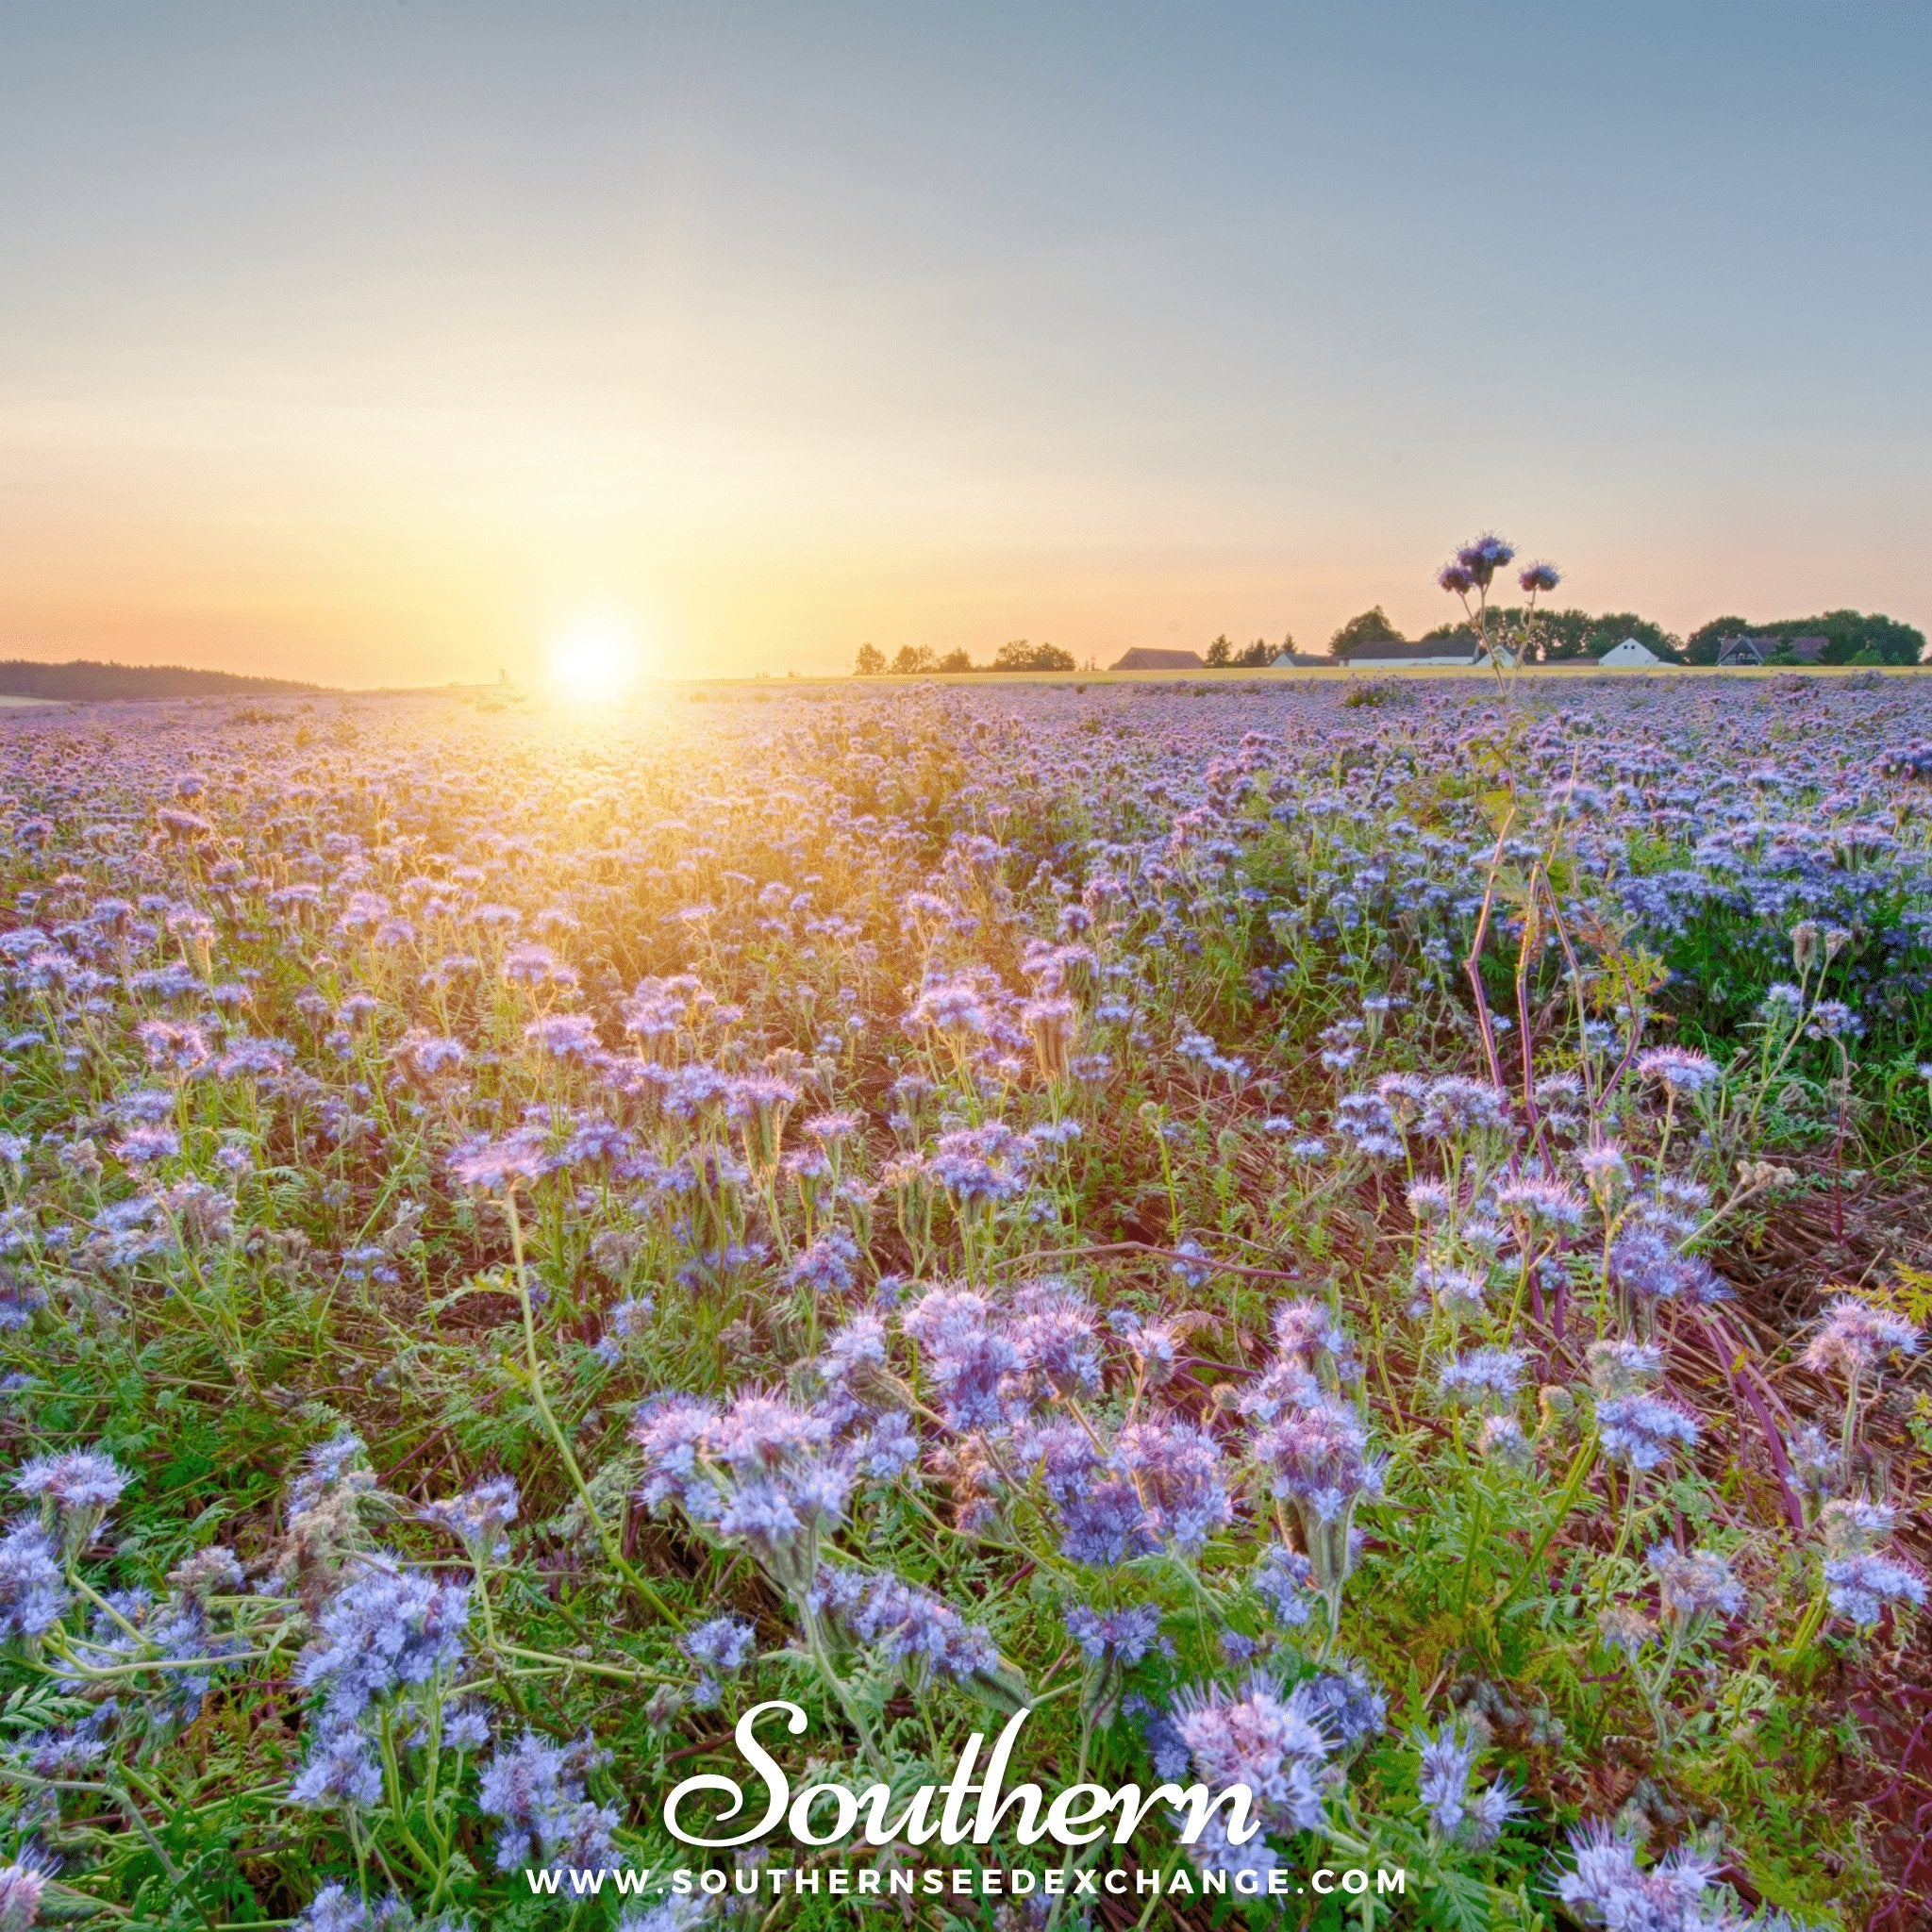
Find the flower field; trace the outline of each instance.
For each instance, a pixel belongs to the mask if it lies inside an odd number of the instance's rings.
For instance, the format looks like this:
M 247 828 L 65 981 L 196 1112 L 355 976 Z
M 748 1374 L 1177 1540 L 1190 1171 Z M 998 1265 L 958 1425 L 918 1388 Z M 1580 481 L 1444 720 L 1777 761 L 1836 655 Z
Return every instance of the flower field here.
M 713 689 L 593 719 L 428 696 L 105 708 L 0 718 L 0 1926 L 682 1927 L 894 1923 L 1693 1928 L 1932 1923 L 1932 1659 L 1924 1619 L 1932 1285 L 1932 691 L 1907 681 L 1521 683 Z M 908 1847 L 766 1841 L 698 1855 L 666 1833 L 664 1793 L 697 1774 L 743 1775 L 733 1726 L 771 1698 L 803 1706 L 809 1734 L 761 1733 L 795 1776 L 909 1792 L 1027 1707 L 1010 1777 L 1065 1786 L 1245 1785 L 1263 1831 L 1180 1839 L 1165 1804 L 1123 1845 L 963 1847 L 974 1862 L 1184 1874 L 1191 1892 L 867 1905 L 766 1884 L 772 1867 L 891 1865 Z M 709 1863 L 751 1882 L 722 1896 L 533 1897 L 524 1871 Z M 1315 1866 L 1403 1869 L 1401 1895 L 1297 1890 Z

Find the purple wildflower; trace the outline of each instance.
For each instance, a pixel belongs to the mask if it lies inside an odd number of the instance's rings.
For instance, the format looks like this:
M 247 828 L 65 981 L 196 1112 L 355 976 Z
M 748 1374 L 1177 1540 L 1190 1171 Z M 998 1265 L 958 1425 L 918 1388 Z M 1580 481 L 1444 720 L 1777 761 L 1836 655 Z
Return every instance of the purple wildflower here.
M 1732 1618 L 1743 1608 L 1745 1598 L 1742 1587 L 1737 1582 L 1724 1559 L 1715 1552 L 1703 1549 L 1685 1553 L 1661 1542 L 1646 1552 L 1646 1562 L 1658 1580 L 1660 1598 L 1664 1610 L 1682 1626 L 1714 1612 Z

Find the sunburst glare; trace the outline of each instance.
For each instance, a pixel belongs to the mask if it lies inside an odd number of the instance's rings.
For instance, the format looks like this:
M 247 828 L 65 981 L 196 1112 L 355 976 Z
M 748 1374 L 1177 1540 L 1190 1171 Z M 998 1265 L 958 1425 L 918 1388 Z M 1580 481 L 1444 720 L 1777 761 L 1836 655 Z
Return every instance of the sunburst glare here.
M 644 675 L 643 649 L 636 629 L 622 621 L 601 618 L 579 622 L 558 635 L 548 649 L 546 667 L 549 683 L 558 695 L 578 704 L 608 702 L 625 695 Z

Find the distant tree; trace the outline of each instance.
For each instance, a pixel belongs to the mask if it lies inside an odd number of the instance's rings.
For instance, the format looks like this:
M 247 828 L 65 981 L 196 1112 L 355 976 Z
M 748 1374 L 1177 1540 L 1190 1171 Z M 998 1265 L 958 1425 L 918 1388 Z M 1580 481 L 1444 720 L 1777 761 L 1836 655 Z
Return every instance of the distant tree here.
M 894 675 L 910 675 L 929 673 L 935 669 L 934 653 L 928 648 L 908 645 L 901 646 L 893 660 L 891 668 Z
M 1358 644 L 1385 641 L 1403 641 L 1402 634 L 1391 622 L 1379 605 L 1348 621 L 1330 639 L 1329 655 L 1345 662 Z
M 1282 639 L 1276 648 L 1277 654 L 1293 654 L 1297 648 L 1291 633 L 1285 631 Z
M 855 676 L 875 676 L 883 674 L 886 668 L 886 660 L 882 652 L 868 641 L 858 647 L 855 667 Z
M 999 671 L 1035 672 L 1074 670 L 1078 667 L 1071 653 L 1046 642 L 1035 646 L 1023 638 L 1002 645 L 995 658 L 993 668 Z
M 1227 668 L 1233 660 L 1233 647 L 1231 640 L 1224 633 L 1216 637 L 1207 647 L 1205 661 L 1208 668 Z
M 956 648 L 939 658 L 936 669 L 942 673 L 969 673 L 974 669 L 970 654 L 962 648 Z
M 1665 661 L 1683 661 L 1684 640 L 1657 624 L 1632 612 L 1614 612 L 1597 617 L 1584 641 L 1584 655 L 1597 658 L 1627 639 L 1635 639 Z
M 1264 668 L 1273 662 L 1276 651 L 1263 639 L 1257 639 L 1234 656 L 1232 662 L 1236 668 Z

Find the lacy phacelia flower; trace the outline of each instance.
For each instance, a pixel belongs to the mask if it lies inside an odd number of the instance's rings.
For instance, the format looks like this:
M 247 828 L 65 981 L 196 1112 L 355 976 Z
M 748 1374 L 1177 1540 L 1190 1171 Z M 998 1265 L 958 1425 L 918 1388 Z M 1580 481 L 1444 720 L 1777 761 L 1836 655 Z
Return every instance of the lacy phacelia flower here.
M 1148 1526 L 1157 1540 L 1187 1554 L 1197 1554 L 1213 1533 L 1232 1521 L 1232 1505 L 1222 1479 L 1220 1450 L 1212 1436 L 1193 1424 L 1158 1418 L 1124 1425 L 1114 1442 L 1113 1464 L 1125 1474 L 1144 1506 Z
M 1846 1295 L 1832 1301 L 1824 1324 L 1806 1351 L 1805 1365 L 1818 1373 L 1835 1373 L 1851 1379 L 1862 1376 L 1890 1355 L 1909 1356 L 1917 1352 L 1921 1340 L 1918 1329 L 1907 1320 Z
M 630 1434 L 642 1453 L 644 1478 L 639 1497 L 654 1509 L 675 1501 L 693 1523 L 745 1546 L 774 1581 L 794 1593 L 809 1589 L 817 1571 L 820 1538 L 842 1519 L 851 1475 L 847 1454 L 832 1449 L 833 1423 L 826 1417 L 773 1396 L 746 1392 L 724 1410 L 680 1397 L 649 1405 L 640 1412 Z
M 1736 1616 L 1744 1607 L 1745 1597 L 1742 1586 L 1737 1582 L 1724 1557 L 1707 1549 L 1683 1553 L 1667 1544 L 1657 1544 L 1645 1553 L 1647 1564 L 1658 1580 L 1659 1595 L 1664 1611 L 1682 1626 L 1707 1615 Z
M 1875 1626 L 1889 1604 L 1925 1605 L 1927 1594 L 1926 1579 L 1914 1563 L 1880 1554 L 1878 1546 L 1895 1528 L 1895 1511 L 1886 1506 L 1847 1499 L 1825 1503 L 1818 1523 L 1825 1550 L 1824 1572 L 1831 1611 L 1866 1629 Z
M 1315 1521 L 1325 1524 L 1339 1520 L 1358 1498 L 1381 1495 L 1382 1467 L 1368 1456 L 1369 1432 L 1352 1407 L 1322 1399 L 1293 1412 L 1275 1426 L 1257 1434 L 1253 1446 L 1256 1457 L 1270 1476 L 1272 1494 L 1291 1500 Z
M 1721 1071 L 1709 1056 L 1691 1049 L 1670 1047 L 1649 1049 L 1638 1057 L 1637 1069 L 1642 1076 L 1659 1081 L 1672 1095 L 1698 1095 L 1713 1087 L 1721 1077 Z
M 1108 1567 L 1152 1552 L 1159 1545 L 1153 1521 L 1138 1491 L 1116 1457 L 1109 1456 L 1076 1422 L 1052 1424 L 1029 1433 L 1025 1445 L 1028 1459 L 1038 1463 L 1043 1487 L 1060 1523 L 1062 1553 L 1072 1561 Z
M 508 1873 L 530 1863 L 616 1867 L 624 1862 L 611 1835 L 621 1819 L 617 1807 L 596 1806 L 586 1797 L 585 1776 L 604 1757 L 587 1739 L 563 1746 L 526 1731 L 512 1747 L 502 1748 L 481 1768 L 476 1803 L 484 1815 L 501 1822 L 494 1854 L 497 1870 Z
M 41 1502 L 58 1524 L 63 1548 L 70 1557 L 87 1546 L 131 1478 L 108 1457 L 92 1451 L 76 1450 L 31 1458 L 15 1474 L 14 1488 L 21 1493 Z
M 1298 1686 L 1307 1711 L 1341 1752 L 1351 1752 L 1368 1740 L 1381 1735 L 1387 1724 L 1388 1701 L 1363 1668 L 1358 1664 L 1339 1662 Z
M 519 1495 L 515 1479 L 505 1476 L 490 1479 L 454 1499 L 427 1504 L 421 1512 L 424 1519 L 448 1530 L 462 1541 L 475 1563 L 501 1561 L 509 1555 L 509 1543 L 504 1532 L 518 1514 Z
M 1506 1824 L 1523 1810 L 1519 1799 L 1501 1776 L 1474 1793 L 1469 1786 L 1481 1747 L 1460 1724 L 1449 1724 L 1433 1734 L 1419 1731 L 1411 1740 L 1418 1755 L 1418 1789 L 1432 1834 L 1440 1840 L 1458 1842 L 1472 1849 L 1483 1849 L 1495 1842 Z
M 1139 1606 L 1103 1615 L 1083 1605 L 1074 1605 L 1065 1611 L 1066 1627 L 1091 1663 L 1129 1669 L 1141 1661 L 1158 1641 L 1161 1618 L 1158 1606 Z
M 1520 1391 L 1527 1359 L 1522 1351 L 1490 1346 L 1469 1352 L 1448 1362 L 1439 1374 L 1437 1385 L 1439 1393 L 1451 1406 L 1469 1405 L 1507 1407 Z
M 0 1932 L 27 1932 L 38 1922 L 45 1888 L 53 1869 L 30 1853 L 0 1868 Z
M 1004 1419 L 1002 1390 L 1004 1382 L 1022 1369 L 1025 1358 L 1020 1347 L 994 1324 L 992 1307 L 976 1293 L 934 1289 L 904 1313 L 903 1331 L 920 1346 L 924 1366 L 939 1394 L 946 1424 L 957 1430 L 994 1427 Z
M 295 1679 L 304 1690 L 324 1689 L 327 1717 L 338 1724 L 358 1719 L 370 1703 L 406 1686 L 424 1685 L 439 1673 L 452 1673 L 462 1658 L 469 1608 L 468 1585 L 445 1583 L 380 1560 L 329 1599 L 317 1621 L 317 1639 L 296 1665 Z
M 1322 1772 L 1333 1741 L 1318 1722 L 1305 1685 L 1288 1693 L 1273 1679 L 1257 1674 L 1236 1691 L 1215 1685 L 1183 1690 L 1174 1701 L 1174 1721 L 1200 1775 L 1213 1791 L 1242 1784 L 1251 1791 L 1257 1814 L 1269 1828 L 1299 1831 L 1318 1828 L 1323 1824 Z
M 1694 1448 L 1700 1433 L 1696 1419 L 1687 1410 L 1663 1397 L 1641 1391 L 1604 1399 L 1597 1406 L 1599 1439 L 1605 1454 L 1637 1472 L 1647 1472 L 1659 1466 L 1680 1448 Z
M 0 1640 L 19 1638 L 31 1641 L 42 1637 L 58 1622 L 69 1606 L 70 1595 L 57 1548 L 42 1524 L 25 1521 L 12 1524 L 0 1536 Z
M 1734 1915 L 1706 1907 L 1704 1897 L 1716 1877 L 1719 1861 L 1689 1847 L 1676 1848 L 1645 1873 L 1638 1864 L 1635 1844 L 1606 1825 L 1587 1824 L 1569 1833 L 1575 1868 L 1559 1875 L 1556 1888 L 1558 1897 L 1587 1921 L 1610 1932 L 1740 1932 Z
M 1286 1627 L 1298 1627 L 1307 1623 L 1311 1608 L 1309 1591 L 1313 1573 L 1307 1557 L 1275 1541 L 1268 1545 L 1251 1575 L 1250 1585 L 1268 1605 L 1276 1621 Z
M 293 1924 L 293 1932 L 412 1932 L 419 1922 L 406 1903 L 391 1894 L 370 1907 L 337 1882 L 323 1889 Z
M 997 1647 L 984 1628 L 967 1624 L 958 1611 L 936 1595 L 893 1575 L 876 1575 L 853 1570 L 829 1568 L 823 1571 L 807 1601 L 815 1613 L 827 1616 L 856 1642 L 879 1645 L 894 1659 L 957 1681 L 991 1682 L 1001 1671 Z

